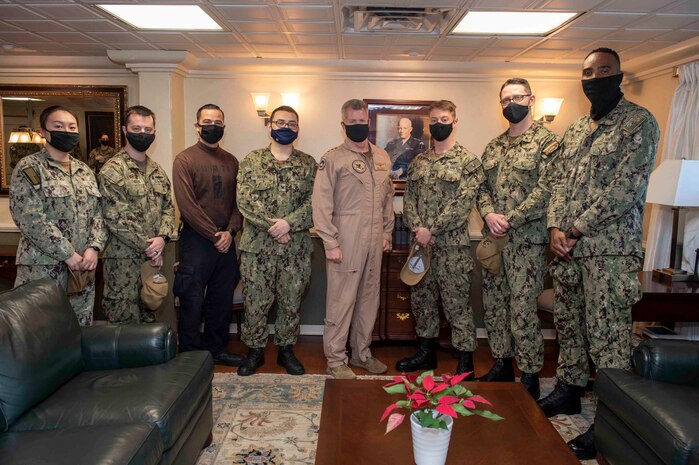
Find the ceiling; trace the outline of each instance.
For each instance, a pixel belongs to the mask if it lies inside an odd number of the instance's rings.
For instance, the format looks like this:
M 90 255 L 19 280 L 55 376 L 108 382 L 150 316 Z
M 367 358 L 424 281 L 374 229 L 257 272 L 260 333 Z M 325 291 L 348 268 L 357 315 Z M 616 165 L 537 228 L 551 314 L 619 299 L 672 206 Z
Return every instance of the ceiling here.
M 699 36 L 699 0 L 414 0 L 394 1 L 320 0 L 165 0 L 148 1 L 134 0 L 0 0 L 0 55 L 51 55 L 105 56 L 105 50 L 184 50 L 201 59 L 232 58 L 280 58 L 298 60 L 383 60 L 463 62 L 578 63 L 593 48 L 604 46 L 617 49 L 625 60 L 639 57 Z M 448 32 L 468 10 L 493 10 L 576 11 L 585 13 L 547 37 L 449 36 Z M 139 32 L 96 7 L 96 3 L 199 4 L 225 29 L 221 32 Z M 352 32 L 344 15 L 354 6 L 423 7 L 450 9 L 443 24 L 428 33 Z

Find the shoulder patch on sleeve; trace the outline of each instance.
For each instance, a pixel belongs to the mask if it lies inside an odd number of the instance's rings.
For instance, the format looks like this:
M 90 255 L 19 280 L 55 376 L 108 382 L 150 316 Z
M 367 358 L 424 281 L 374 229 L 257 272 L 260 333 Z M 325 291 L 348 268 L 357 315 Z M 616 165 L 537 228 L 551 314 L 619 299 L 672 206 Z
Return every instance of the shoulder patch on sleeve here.
M 318 168 L 319 170 L 323 170 L 325 167 L 326 163 L 326 159 L 324 156 L 320 161 L 318 165 Z
M 636 112 L 628 117 L 622 124 L 622 130 L 628 134 L 633 134 L 639 130 L 641 125 L 646 121 L 647 115 L 643 112 Z
M 27 178 L 32 184 L 35 187 L 40 186 L 41 182 L 40 178 L 34 167 L 30 166 L 23 168 L 22 171 Z
M 465 167 L 464 168 L 465 172 L 469 174 L 478 169 L 481 165 L 481 161 L 477 158 L 473 158 L 473 159 L 466 163 Z

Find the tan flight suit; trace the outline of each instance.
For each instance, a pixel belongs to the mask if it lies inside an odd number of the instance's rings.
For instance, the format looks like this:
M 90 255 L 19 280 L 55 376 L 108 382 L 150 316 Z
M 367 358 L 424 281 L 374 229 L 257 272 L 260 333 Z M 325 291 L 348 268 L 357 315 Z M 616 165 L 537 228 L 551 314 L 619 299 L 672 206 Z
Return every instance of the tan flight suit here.
M 390 159 L 385 151 L 371 143 L 369 156 L 352 150 L 346 143 L 330 150 L 321 159 L 316 176 L 312 198 L 313 220 L 316 231 L 323 241 L 325 250 L 330 250 L 339 246 L 343 256 L 342 263 L 326 261 L 327 281 L 326 313 L 323 338 L 324 350 L 330 368 L 347 363 L 345 348 L 351 323 L 350 344 L 354 358 L 366 361 L 371 355 L 369 346 L 379 306 L 381 260 L 384 240 L 391 241 L 394 222 L 393 205 L 393 184 L 389 177 Z

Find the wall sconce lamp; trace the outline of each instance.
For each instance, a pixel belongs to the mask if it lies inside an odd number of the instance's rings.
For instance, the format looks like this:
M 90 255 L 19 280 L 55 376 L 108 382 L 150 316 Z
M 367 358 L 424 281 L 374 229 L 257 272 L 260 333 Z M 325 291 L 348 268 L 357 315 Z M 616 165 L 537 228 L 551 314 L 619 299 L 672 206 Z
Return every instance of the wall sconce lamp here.
M 267 106 L 268 108 L 270 93 L 251 93 L 251 95 L 255 109 L 259 118 L 263 119 L 265 126 L 269 124 L 269 118 L 270 116 L 267 112 Z
M 26 143 L 43 144 L 45 141 L 39 132 L 34 131 L 30 128 L 26 126 L 20 126 L 17 130 L 11 131 L 8 143 L 12 144 L 15 143 Z
M 251 93 L 255 109 L 259 117 L 263 119 L 265 126 L 269 124 L 270 120 L 270 115 L 268 112 L 268 107 L 270 99 L 270 93 Z M 298 108 L 300 101 L 300 94 L 295 92 L 281 92 L 282 104 L 294 108 Z
M 561 106 L 564 100 L 563 98 L 543 98 L 542 100 L 541 111 L 544 115 L 540 117 L 540 121 L 544 123 L 551 123 L 558 114 Z

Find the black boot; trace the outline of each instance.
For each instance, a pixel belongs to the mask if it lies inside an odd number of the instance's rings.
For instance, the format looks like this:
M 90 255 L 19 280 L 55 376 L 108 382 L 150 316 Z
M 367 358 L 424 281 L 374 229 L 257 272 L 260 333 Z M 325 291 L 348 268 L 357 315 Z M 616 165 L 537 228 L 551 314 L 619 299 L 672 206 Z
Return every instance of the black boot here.
M 306 372 L 301 362 L 297 358 L 293 352 L 293 345 L 288 345 L 286 346 L 279 346 L 278 349 L 277 364 L 285 368 L 288 374 L 295 375 L 302 375 Z
M 596 458 L 597 452 L 594 442 L 594 423 L 586 432 L 578 436 L 567 443 L 570 448 L 579 460 L 591 460 Z
M 243 363 L 238 367 L 237 374 L 240 376 L 248 376 L 256 373 L 257 368 L 258 368 L 264 364 L 264 349 L 260 348 L 250 348 L 247 356 Z
M 471 373 L 463 379 L 466 381 L 475 381 L 475 374 L 473 360 L 472 355 L 473 353 L 469 351 L 459 351 L 458 356 L 458 361 L 457 368 L 455 373 L 456 375 L 468 372 Z
M 560 414 L 579 414 L 581 411 L 581 403 L 577 388 L 562 381 L 558 380 L 554 390 L 547 396 L 537 401 L 537 403 L 544 412 L 548 418 Z
M 538 373 L 527 373 L 523 372 L 520 380 L 523 385 L 534 399 L 534 400 L 538 400 L 540 396 L 540 386 Z
M 493 365 L 488 373 L 478 378 L 478 381 L 491 382 L 514 382 L 515 378 L 512 357 L 508 358 L 496 358 Z
M 418 337 L 418 350 L 416 354 L 411 357 L 407 357 L 399 360 L 396 364 L 396 370 L 400 372 L 410 372 L 418 370 L 431 370 L 437 368 L 437 358 L 434 346 L 434 339 L 424 338 Z

